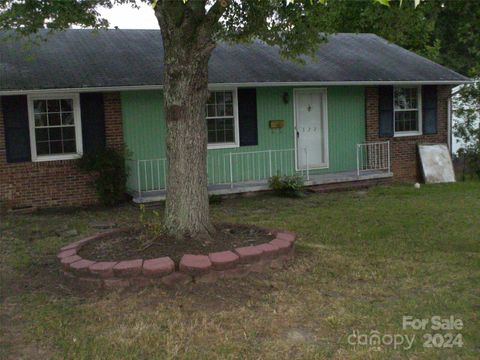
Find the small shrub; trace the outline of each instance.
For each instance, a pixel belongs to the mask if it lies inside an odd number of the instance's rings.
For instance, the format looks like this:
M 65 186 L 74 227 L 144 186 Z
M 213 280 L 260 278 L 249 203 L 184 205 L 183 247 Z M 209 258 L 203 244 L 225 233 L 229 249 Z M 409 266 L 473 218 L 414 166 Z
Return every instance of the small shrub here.
M 109 206 L 115 205 L 125 200 L 126 186 L 126 182 L 128 174 L 128 170 L 125 163 L 126 157 L 126 151 L 121 151 L 110 148 L 105 148 L 90 153 L 84 154 L 78 164 L 80 169 L 91 174 L 94 178 L 95 188 L 100 200 L 104 205 Z
M 281 196 L 295 197 L 299 197 L 303 195 L 302 191 L 304 186 L 304 182 L 302 177 L 298 175 L 288 176 L 280 176 L 272 176 L 269 180 L 269 187 L 277 194 Z
M 141 204 L 140 207 L 139 221 L 144 231 L 147 236 L 149 243 L 153 239 L 157 239 L 164 235 L 165 231 L 162 216 L 160 212 L 155 210 L 151 211 L 148 215 L 144 204 Z

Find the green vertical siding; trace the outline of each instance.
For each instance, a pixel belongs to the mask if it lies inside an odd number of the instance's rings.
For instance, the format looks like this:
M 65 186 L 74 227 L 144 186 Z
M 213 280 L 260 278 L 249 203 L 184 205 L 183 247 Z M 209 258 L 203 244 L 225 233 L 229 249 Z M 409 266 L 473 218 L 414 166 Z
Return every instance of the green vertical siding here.
M 165 126 L 163 106 L 163 96 L 161 91 L 130 91 L 121 93 L 123 122 L 124 139 L 127 146 L 132 153 L 132 159 L 147 159 L 160 158 L 165 156 L 165 145 L 164 141 L 165 133 Z
M 361 143 L 365 141 L 365 112 L 364 87 L 330 87 L 327 94 L 328 110 L 329 146 L 329 169 L 322 171 L 323 173 L 345 171 L 356 169 L 356 144 Z
M 271 173 L 290 174 L 295 173 L 294 146 L 293 88 L 289 87 L 257 88 L 258 145 L 227 149 L 211 149 L 208 154 L 209 178 L 210 183 L 229 183 L 231 176 L 235 182 L 265 178 Z M 311 171 L 314 173 L 327 173 L 352 170 L 356 169 L 356 144 L 364 142 L 365 130 L 364 87 L 330 87 L 327 89 L 329 160 L 329 169 Z M 122 105 L 125 142 L 131 153 L 131 159 L 136 160 L 165 158 L 165 125 L 163 109 L 163 99 L 161 91 L 130 91 L 122 93 Z M 142 190 L 146 190 L 164 187 L 163 161 L 140 163 L 140 168 L 131 163 L 131 174 L 129 180 L 129 188 L 136 188 L 139 174 Z M 269 120 L 285 120 L 285 127 L 281 129 L 269 129 Z M 285 104 L 282 97 L 286 91 L 289 95 L 289 102 Z M 259 151 L 265 152 L 254 155 L 249 153 Z
M 164 141 L 165 133 L 165 125 L 163 107 L 163 96 L 161 91 L 130 91 L 121 93 L 124 141 L 130 153 L 131 160 L 154 159 L 165 158 L 165 145 Z M 138 176 L 140 173 L 140 182 L 142 185 L 142 190 L 146 190 L 145 185 L 152 189 L 164 187 L 163 163 L 142 163 L 138 164 L 133 161 L 127 161 L 130 173 L 127 183 L 128 189 L 138 189 Z
M 272 165 L 272 174 L 295 174 L 295 165 L 294 152 L 288 149 L 294 149 L 293 126 L 293 109 L 292 96 L 293 92 L 291 88 L 257 88 L 257 111 L 258 145 L 226 149 L 209 149 L 209 181 L 217 183 L 230 181 L 230 153 L 236 154 L 241 153 L 245 155 L 232 155 L 232 176 L 234 181 L 240 181 L 262 179 L 270 176 L 270 161 Z M 269 120 L 285 120 L 285 127 L 281 129 L 269 129 Z M 223 163 L 223 177 L 212 179 L 213 168 Z M 288 91 L 290 100 L 287 105 L 283 101 L 283 93 Z M 265 151 L 264 153 L 254 155 L 247 153 Z M 269 150 L 276 150 L 271 153 L 266 152 Z

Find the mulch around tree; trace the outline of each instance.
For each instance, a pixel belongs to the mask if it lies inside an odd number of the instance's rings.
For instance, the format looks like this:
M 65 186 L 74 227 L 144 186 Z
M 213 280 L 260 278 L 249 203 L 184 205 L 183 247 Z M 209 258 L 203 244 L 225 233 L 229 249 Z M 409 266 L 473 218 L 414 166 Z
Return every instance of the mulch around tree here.
M 146 229 L 135 229 L 85 244 L 79 251 L 79 255 L 83 258 L 95 261 L 114 261 L 140 259 L 150 259 L 168 256 L 178 263 L 184 254 L 200 254 L 207 255 L 214 252 L 232 250 L 236 248 L 267 243 L 276 237 L 268 230 L 250 225 L 220 223 L 214 225 L 217 231 L 211 239 L 203 240 L 186 237 L 178 239 L 161 234 L 157 235 L 150 234 Z

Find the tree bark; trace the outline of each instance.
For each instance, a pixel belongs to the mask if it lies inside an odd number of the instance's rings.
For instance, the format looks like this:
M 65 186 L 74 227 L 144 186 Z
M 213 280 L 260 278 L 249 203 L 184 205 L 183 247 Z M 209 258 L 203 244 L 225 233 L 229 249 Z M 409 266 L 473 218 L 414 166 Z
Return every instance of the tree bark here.
M 205 22 L 205 9 L 191 9 L 181 1 L 162 1 L 157 7 L 155 12 L 161 28 L 164 51 L 164 105 L 166 117 L 167 192 L 166 199 L 165 228 L 167 233 L 178 238 L 186 236 L 208 240 L 215 230 L 210 221 L 209 210 L 207 168 L 207 131 L 205 117 L 205 105 L 208 95 L 208 62 L 215 45 L 211 32 Z
M 202 58 L 194 58 L 193 54 L 179 55 L 177 51 L 173 62 L 166 67 L 165 76 L 164 99 L 167 127 L 166 141 L 167 163 L 167 188 L 165 226 L 168 233 L 177 237 L 186 236 L 200 236 L 207 237 L 213 230 L 209 217 L 209 205 L 207 189 L 207 134 L 205 118 L 205 104 L 208 92 L 207 87 L 207 69 L 208 59 Z

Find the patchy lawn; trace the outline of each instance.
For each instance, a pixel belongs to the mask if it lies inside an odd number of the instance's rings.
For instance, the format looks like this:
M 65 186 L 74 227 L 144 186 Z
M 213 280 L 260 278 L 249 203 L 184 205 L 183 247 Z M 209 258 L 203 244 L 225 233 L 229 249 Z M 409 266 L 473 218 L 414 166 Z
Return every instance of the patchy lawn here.
M 137 292 L 127 291 L 99 294 L 70 289 L 62 284 L 55 257 L 58 248 L 76 238 L 95 232 L 89 224 L 101 220 L 114 220 L 120 224 L 138 221 L 139 210 L 130 206 L 115 209 L 2 216 L 0 223 L 0 272 L 1 276 L 0 343 L 0 359 L 164 359 L 175 358 L 198 359 L 357 359 L 448 358 L 479 359 L 480 352 L 480 182 L 470 182 L 439 186 L 376 188 L 369 191 L 312 195 L 302 199 L 282 199 L 268 195 L 230 200 L 211 206 L 215 220 L 255 224 L 288 229 L 298 232 L 297 256 L 288 270 L 219 282 L 213 285 L 197 284 L 177 291 L 151 287 Z M 407 350 L 384 346 L 378 352 L 364 346 L 354 347 L 347 342 L 353 330 L 369 335 L 376 329 L 380 334 L 416 335 L 413 347 Z M 455 316 L 464 322 L 463 330 L 442 331 L 402 329 L 403 315 L 422 318 Z M 439 349 L 423 347 L 423 333 L 462 333 L 464 347 Z M 76 229 L 79 235 L 68 238 L 55 235 L 59 229 Z

